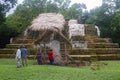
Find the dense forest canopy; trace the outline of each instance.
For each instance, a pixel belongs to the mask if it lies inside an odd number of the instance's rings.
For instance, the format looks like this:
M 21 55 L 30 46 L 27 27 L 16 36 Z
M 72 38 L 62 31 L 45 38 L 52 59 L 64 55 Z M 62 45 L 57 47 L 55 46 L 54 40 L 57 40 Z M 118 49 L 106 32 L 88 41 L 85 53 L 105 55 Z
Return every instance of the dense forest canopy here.
M 16 5 L 17 1 L 18 0 L 0 0 L 0 47 L 4 47 L 5 45 L 5 44 L 9 43 L 9 40 L 11 36 L 15 36 L 13 34 L 14 32 L 14 28 L 10 27 L 6 24 L 6 17 L 5 16 L 8 11 Z
M 120 7 L 120 0 L 103 0 L 102 6 L 95 8 L 89 11 L 86 10 L 86 6 L 85 4 L 75 3 L 71 5 L 70 6 L 71 0 L 24 0 L 23 3 L 23 4 L 18 5 L 16 9 L 13 14 L 8 15 L 10 16 L 5 17 L 6 12 L 8 12 L 15 4 L 16 6 L 17 0 L 2 0 L 2 2 L 0 4 L 0 35 L 4 37 L 0 37 L 0 47 L 5 47 L 5 44 L 9 43 L 9 39 L 12 37 L 14 37 L 22 33 L 28 26 L 32 20 L 38 16 L 38 14 L 48 12 L 55 12 L 60 13 L 64 15 L 65 19 L 83 19 L 82 22 L 83 23 L 95 24 L 100 27 L 101 33 L 101 37 L 107 37 L 112 38 L 113 42 L 115 42 L 120 43 Z M 8 6 L 5 6 L 6 5 Z

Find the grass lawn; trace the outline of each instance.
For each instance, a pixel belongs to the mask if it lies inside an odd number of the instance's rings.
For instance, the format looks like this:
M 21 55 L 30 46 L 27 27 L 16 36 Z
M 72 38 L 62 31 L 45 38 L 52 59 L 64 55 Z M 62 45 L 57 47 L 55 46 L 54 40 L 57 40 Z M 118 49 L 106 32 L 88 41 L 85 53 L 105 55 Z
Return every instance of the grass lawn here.
M 47 65 L 34 65 L 35 61 L 29 60 L 28 63 L 30 65 L 26 66 L 28 67 L 16 68 L 15 61 L 14 59 L 0 59 L 0 80 L 120 80 L 120 61 L 103 61 L 109 65 L 102 66 L 101 65 L 100 70 L 92 70 L 91 71 L 90 66 L 82 67 L 73 67 L 63 66 Z

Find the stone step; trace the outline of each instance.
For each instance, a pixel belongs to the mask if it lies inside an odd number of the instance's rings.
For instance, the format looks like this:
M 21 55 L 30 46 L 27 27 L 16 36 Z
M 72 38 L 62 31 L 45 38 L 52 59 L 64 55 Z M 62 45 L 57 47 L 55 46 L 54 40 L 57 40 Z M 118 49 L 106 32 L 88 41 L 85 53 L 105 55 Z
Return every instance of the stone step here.
M 88 48 L 119 48 L 119 44 L 117 43 L 88 43 Z
M 15 54 L 0 54 L 0 58 L 15 58 Z M 30 59 L 35 59 L 35 55 L 27 55 L 27 58 Z
M 97 43 L 101 43 L 99 42 L 104 43 L 108 43 L 112 42 L 110 38 L 95 38 L 94 37 L 93 42 Z
M 93 53 L 100 54 L 120 54 L 120 48 L 95 48 L 97 49 L 93 48 L 76 48 L 72 49 L 72 51 L 70 53 L 70 55 L 81 55 L 79 54 L 83 55 L 87 55 L 88 53 L 88 55 Z
M 70 49 L 66 51 L 71 52 L 68 54 L 73 55 L 90 55 L 91 54 L 92 56 L 92 53 L 101 54 L 120 54 L 120 48 L 95 48 L 97 49 L 91 48 L 85 48 L 87 49 L 81 48 L 75 48 L 71 50 Z M 6 48 L 4 49 L 0 49 L 0 54 L 11 54 L 15 53 L 16 49 L 11 49 L 13 48 L 10 49 Z M 30 48 L 27 49 L 29 55 L 30 54 L 35 54 L 36 53 L 36 49 Z M 64 53 L 65 50 L 61 49 L 60 53 L 61 51 L 61 54 Z M 47 48 L 46 53 L 48 50 Z
M 16 50 L 17 49 L 0 49 L 0 54 L 15 54 Z
M 6 48 L 4 49 L 0 49 L 0 54 L 15 54 L 16 53 L 16 49 L 10 49 Z M 36 54 L 36 49 L 30 48 L 32 49 L 28 48 L 30 49 L 27 49 L 27 54 L 32 55 L 32 54 Z
M 75 60 L 92 60 L 94 56 L 95 57 L 96 57 L 97 60 L 116 60 L 120 59 L 120 57 L 116 54 L 100 54 L 96 55 L 71 55 L 69 56 Z
M 117 54 L 99 54 L 97 55 L 68 55 L 71 57 L 83 58 L 86 57 L 86 58 L 99 56 L 117 56 Z
M 33 48 L 33 45 L 31 44 L 8 44 L 7 43 L 6 48 L 11 48 L 9 49 L 13 48 L 17 49 L 15 48 L 20 47 L 23 45 L 27 48 Z
M 25 44 L 31 43 L 35 40 L 31 39 L 19 39 L 15 41 L 14 42 L 14 43 Z
M 87 57 L 85 58 L 89 58 L 93 56 L 97 56 L 95 55 L 90 55 L 86 54 L 88 55 L 68 55 L 71 57 L 75 57 L 79 59 L 82 58 Z
M 87 60 L 87 61 L 91 59 L 91 55 L 68 55 L 74 60 L 79 60 L 80 61 Z

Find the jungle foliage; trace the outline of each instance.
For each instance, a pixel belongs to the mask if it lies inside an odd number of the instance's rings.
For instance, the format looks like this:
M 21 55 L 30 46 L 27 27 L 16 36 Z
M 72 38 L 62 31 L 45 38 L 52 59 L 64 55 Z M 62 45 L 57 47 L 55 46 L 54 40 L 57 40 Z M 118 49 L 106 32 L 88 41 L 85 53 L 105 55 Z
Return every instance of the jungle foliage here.
M 8 26 L 5 21 L 6 21 L 6 17 L 5 16 L 8 11 L 16 5 L 17 1 L 18 0 L 0 0 L 0 47 L 5 47 L 5 44 L 9 43 L 9 40 L 11 36 L 15 36 L 14 33 L 14 28 Z M 16 35 L 16 32 L 15 33 Z
M 90 11 L 88 15 L 88 20 L 87 18 L 86 23 L 95 24 L 99 26 L 100 28 L 101 33 L 101 37 L 107 37 L 112 38 L 113 42 L 116 42 L 120 44 L 120 34 L 119 36 L 120 32 L 120 0 L 103 0 L 103 2 L 102 6 L 96 8 Z
M 75 3 L 71 5 L 70 6 L 71 0 L 24 0 L 24 2 L 22 4 L 18 5 L 16 9 L 13 14 L 11 14 L 6 17 L 5 16 L 6 12 L 16 4 L 16 0 L 3 0 L 5 3 L 6 4 L 8 3 L 5 1 L 13 1 L 9 3 L 13 4 L 9 8 L 5 7 L 1 4 L 0 5 L 1 10 L 0 13 L 0 35 L 3 35 L 3 33 L 5 34 L 4 38 L 1 38 L 0 40 L 0 44 L 3 45 L 7 43 L 9 43 L 9 39 L 12 37 L 16 36 L 22 33 L 30 24 L 33 19 L 37 17 L 40 13 L 53 12 L 60 13 L 64 15 L 65 19 L 77 19 L 81 21 L 81 23 L 85 23 L 94 24 L 100 27 L 101 33 L 101 37 L 107 37 L 112 38 L 113 42 L 115 42 L 120 43 L 120 23 L 120 0 L 103 0 L 103 2 L 101 6 L 93 9 L 89 11 L 86 10 L 86 5 L 84 4 L 79 3 Z M 2 42 L 4 41 L 5 43 Z M 9 36 L 8 34 L 9 32 Z M 6 38 L 7 36 L 7 40 Z

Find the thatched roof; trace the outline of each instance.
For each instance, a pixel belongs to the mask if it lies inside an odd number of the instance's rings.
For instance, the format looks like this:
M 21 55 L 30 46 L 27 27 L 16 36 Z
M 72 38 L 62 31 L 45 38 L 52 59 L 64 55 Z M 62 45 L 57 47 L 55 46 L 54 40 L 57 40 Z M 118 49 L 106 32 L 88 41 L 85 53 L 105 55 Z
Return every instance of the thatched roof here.
M 65 20 L 63 16 L 64 15 L 62 15 L 58 13 L 41 13 L 43 14 L 39 14 L 39 16 L 33 20 L 30 26 L 29 25 L 29 29 L 36 31 L 48 30 L 55 31 L 56 29 L 56 28 L 60 30 L 62 30 L 64 26 L 65 22 Z

